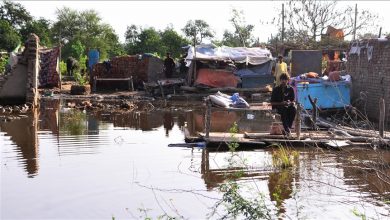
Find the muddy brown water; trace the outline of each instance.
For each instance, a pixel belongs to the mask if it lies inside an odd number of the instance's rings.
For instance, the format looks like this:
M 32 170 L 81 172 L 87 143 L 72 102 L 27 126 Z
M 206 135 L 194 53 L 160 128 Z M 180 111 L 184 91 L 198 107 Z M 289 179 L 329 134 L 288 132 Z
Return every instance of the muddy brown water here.
M 339 151 L 308 147 L 295 149 L 299 156 L 294 167 L 287 169 L 277 169 L 272 166 L 272 153 L 276 148 L 244 150 L 236 152 L 232 158 L 232 153 L 198 148 L 167 147 L 172 143 L 184 143 L 184 127 L 191 132 L 202 131 L 204 122 L 203 110 L 183 108 L 155 109 L 149 112 L 141 111 L 116 112 L 102 111 L 82 111 L 66 108 L 66 102 L 59 100 L 44 100 L 37 111 L 19 119 L 0 122 L 1 170 L 1 219 L 112 219 L 144 219 L 148 217 L 157 218 L 164 215 L 189 219 L 219 218 L 227 211 L 222 207 L 218 208 L 215 214 L 211 216 L 212 208 L 223 196 L 218 186 L 232 178 L 239 183 L 242 195 L 248 198 L 258 197 L 261 193 L 273 218 L 290 219 L 361 219 L 361 216 L 377 219 L 388 219 L 390 195 L 390 155 L 389 151 L 354 147 Z M 212 131 L 227 131 L 236 120 L 240 131 L 267 131 L 272 121 L 270 114 L 266 112 L 239 113 L 235 112 L 212 112 Z M 229 165 L 229 159 L 234 159 L 234 165 Z M 234 175 L 237 171 L 242 171 L 240 176 Z

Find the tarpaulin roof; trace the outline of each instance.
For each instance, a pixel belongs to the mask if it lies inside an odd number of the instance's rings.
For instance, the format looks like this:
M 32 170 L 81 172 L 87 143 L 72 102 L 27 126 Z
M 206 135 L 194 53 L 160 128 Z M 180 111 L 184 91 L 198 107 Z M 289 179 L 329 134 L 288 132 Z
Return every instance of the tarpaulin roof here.
M 187 60 L 187 66 L 191 65 L 190 64 L 191 60 L 206 60 L 223 61 L 227 61 L 229 60 L 240 63 L 244 63 L 245 62 L 254 65 L 259 65 L 271 60 L 272 58 L 271 52 L 267 49 L 262 48 L 258 47 L 251 48 L 241 47 L 229 47 L 225 46 L 217 47 L 211 44 L 205 45 L 196 45 L 196 54 L 194 54 L 194 47 L 190 46 L 188 50 L 188 54 L 186 58 Z

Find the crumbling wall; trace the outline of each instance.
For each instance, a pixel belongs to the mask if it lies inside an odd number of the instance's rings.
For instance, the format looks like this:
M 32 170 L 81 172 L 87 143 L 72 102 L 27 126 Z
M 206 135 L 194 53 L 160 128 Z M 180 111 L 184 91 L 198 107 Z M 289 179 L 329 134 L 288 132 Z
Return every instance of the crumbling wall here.
M 347 72 L 352 76 L 352 102 L 361 112 L 366 113 L 371 120 L 378 120 L 379 116 L 379 102 L 380 98 L 384 98 L 386 105 L 386 112 L 385 123 L 390 124 L 390 45 L 390 40 L 385 40 L 372 39 L 360 41 L 351 42 L 350 51 L 346 67 Z
M 39 39 L 37 35 L 31 34 L 26 42 L 24 51 L 21 56 L 18 56 L 18 62 L 11 72 L 6 78 L 2 84 L 0 88 L 0 104 L 11 105 L 15 104 L 30 103 L 36 106 L 38 95 L 38 89 L 37 91 L 38 83 L 39 61 L 38 47 L 39 49 Z

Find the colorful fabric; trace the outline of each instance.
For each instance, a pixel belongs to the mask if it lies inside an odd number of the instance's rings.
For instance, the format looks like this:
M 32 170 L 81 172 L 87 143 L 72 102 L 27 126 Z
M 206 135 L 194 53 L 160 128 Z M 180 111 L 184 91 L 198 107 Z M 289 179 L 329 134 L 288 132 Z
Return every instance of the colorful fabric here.
M 197 74 L 196 84 L 202 84 L 211 87 L 217 87 L 215 88 L 222 87 L 237 87 L 238 81 L 238 80 L 234 74 L 230 71 L 221 70 L 213 69 L 199 69 L 199 70 Z
M 58 87 L 60 82 L 60 77 L 59 72 L 57 68 L 58 64 L 59 53 L 60 51 L 59 47 L 54 47 L 56 48 L 48 49 L 42 49 L 39 51 L 40 61 L 39 82 L 39 86 L 42 87 Z

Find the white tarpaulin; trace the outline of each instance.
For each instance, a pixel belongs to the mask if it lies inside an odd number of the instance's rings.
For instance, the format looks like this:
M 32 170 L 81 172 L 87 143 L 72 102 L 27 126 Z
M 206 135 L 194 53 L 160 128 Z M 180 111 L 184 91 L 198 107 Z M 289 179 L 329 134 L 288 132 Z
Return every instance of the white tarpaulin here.
M 272 58 L 271 52 L 267 49 L 256 47 L 252 48 L 240 47 L 226 47 L 228 46 L 217 47 L 213 45 L 200 45 L 196 46 L 196 54 L 194 54 L 194 47 L 190 46 L 188 50 L 188 54 L 186 58 L 187 66 L 190 66 L 191 60 L 195 59 L 198 60 L 205 60 L 226 61 L 230 60 L 234 62 L 243 63 L 245 62 L 254 65 L 258 65 L 262 64 L 271 60 Z

